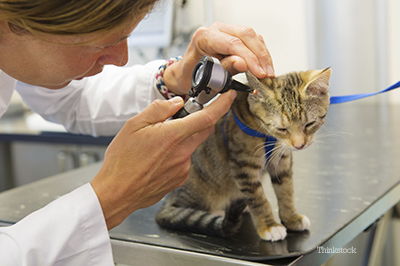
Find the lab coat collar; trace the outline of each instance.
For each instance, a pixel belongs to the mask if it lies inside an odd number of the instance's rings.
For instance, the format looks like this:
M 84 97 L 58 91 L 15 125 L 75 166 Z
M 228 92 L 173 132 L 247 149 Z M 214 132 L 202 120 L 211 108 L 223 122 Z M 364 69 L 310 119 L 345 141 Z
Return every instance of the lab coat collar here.
M 9 76 L 1 70 L 0 71 L 0 117 L 4 114 L 8 107 L 10 103 L 13 92 L 16 86 L 17 80 Z

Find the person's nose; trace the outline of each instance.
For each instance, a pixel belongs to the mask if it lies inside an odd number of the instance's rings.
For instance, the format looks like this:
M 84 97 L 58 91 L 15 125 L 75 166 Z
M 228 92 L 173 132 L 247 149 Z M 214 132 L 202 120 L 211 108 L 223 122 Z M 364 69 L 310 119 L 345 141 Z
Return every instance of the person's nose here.
M 127 40 L 123 40 L 123 41 L 109 48 L 104 50 L 104 52 L 99 58 L 97 61 L 98 64 L 103 65 L 110 65 L 123 66 L 127 64 L 128 60 L 128 49 Z

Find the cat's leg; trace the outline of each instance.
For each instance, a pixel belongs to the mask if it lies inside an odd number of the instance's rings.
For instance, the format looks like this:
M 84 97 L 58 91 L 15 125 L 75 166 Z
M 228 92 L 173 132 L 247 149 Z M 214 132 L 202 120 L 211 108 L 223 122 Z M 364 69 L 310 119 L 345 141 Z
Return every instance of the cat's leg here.
M 242 170 L 237 169 L 237 174 L 236 178 L 237 184 L 242 194 L 247 200 L 247 204 L 258 233 L 261 238 L 265 240 L 272 241 L 276 241 L 284 239 L 286 236 L 286 229 L 283 225 L 276 222 L 273 215 L 271 206 L 264 193 L 259 177 L 260 170 L 255 170 L 249 172 L 250 171 L 244 172 L 242 167 Z
M 274 190 L 277 197 L 279 209 L 279 215 L 282 222 L 288 229 L 296 231 L 302 231 L 308 229 L 310 226 L 310 220 L 305 215 L 301 215 L 297 213 L 294 202 L 294 193 L 293 182 L 292 175 L 293 177 L 292 164 L 292 156 L 291 152 L 282 156 L 278 164 L 269 164 L 268 171 L 270 175 Z
M 156 216 L 156 221 L 161 227 L 188 232 L 214 236 L 229 237 L 237 233 L 240 227 L 242 219 L 241 215 L 246 206 L 246 200 L 242 198 L 234 200 L 227 206 L 223 215 L 212 213 L 210 204 L 218 205 L 217 197 L 210 197 L 215 200 L 206 200 L 200 192 L 201 188 L 200 186 L 193 187 L 190 179 L 185 185 L 173 191 L 166 196 L 163 203 Z

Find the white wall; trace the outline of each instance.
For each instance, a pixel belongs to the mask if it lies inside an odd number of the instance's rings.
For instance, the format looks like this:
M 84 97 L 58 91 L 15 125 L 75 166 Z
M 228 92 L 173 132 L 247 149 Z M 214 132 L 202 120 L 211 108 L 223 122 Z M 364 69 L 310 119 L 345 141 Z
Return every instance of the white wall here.
M 274 61 L 274 64 L 277 74 L 283 74 L 291 71 L 304 70 L 308 69 L 307 32 L 306 19 L 305 0 L 249 0 L 245 1 L 241 0 L 216 0 L 211 2 L 213 2 L 214 20 L 234 24 L 249 26 L 255 29 L 258 33 L 262 35 Z
M 180 31 L 186 32 L 204 25 L 208 26 L 215 21 L 252 27 L 260 34 L 262 35 L 273 58 L 275 70 L 277 74 L 283 74 L 291 71 L 304 70 L 308 68 L 307 40 L 305 0 L 249 0 L 245 1 L 241 0 L 188 0 L 185 9 L 178 8 L 176 16 L 176 22 Z M 142 60 L 137 56 L 137 51 L 133 50 L 131 58 L 131 62 L 140 63 Z M 147 55 L 152 56 L 156 53 L 148 49 L 142 49 Z M 169 56 L 174 56 L 174 52 L 169 52 Z M 209 11 L 207 16 L 205 10 Z M 178 52 L 184 52 L 184 49 Z
M 332 1 L 310 0 L 308 5 L 314 8 L 313 12 L 310 12 L 310 31 L 313 36 L 310 40 L 310 44 L 314 46 L 312 67 L 316 67 L 321 68 L 330 66 L 332 69 L 332 74 L 330 82 L 330 94 L 333 96 L 359 93 L 374 92 L 385 86 L 387 82 L 387 78 L 380 72 L 382 65 L 386 66 L 385 53 L 382 48 L 382 43 L 377 41 L 382 29 L 386 29 L 385 24 L 382 20 L 378 10 L 382 9 L 381 5 L 385 1 L 379 0 L 338 0 Z M 364 99 L 363 102 L 375 103 L 382 101 L 382 96 Z
M 394 84 L 400 80 L 400 18 L 399 14 L 400 10 L 400 0 L 388 0 L 388 56 L 389 72 L 388 74 L 389 84 Z M 389 93 L 389 98 L 391 103 L 400 104 L 400 89 L 398 89 Z
M 333 66 L 333 71 L 331 91 L 333 95 L 338 95 L 377 91 L 400 80 L 400 18 L 398 14 L 400 10 L 400 0 L 371 0 L 367 1 L 359 0 L 324 0 L 217 0 L 188 0 L 186 8 L 179 8 L 176 15 L 177 25 L 181 31 L 186 32 L 203 25 L 209 25 L 214 21 L 243 25 L 252 27 L 263 36 L 272 56 L 277 74 L 282 74 L 292 71 Z M 400 89 L 383 96 L 374 97 L 363 101 L 368 102 L 384 103 L 386 98 L 392 103 L 400 103 Z M 377 11 L 373 11 L 376 5 L 380 7 L 382 2 L 387 3 L 386 21 L 382 24 Z M 377 58 L 377 49 L 382 50 L 382 43 L 378 43 L 378 36 L 385 36 L 387 33 L 387 50 L 383 53 L 379 52 L 381 60 Z M 167 51 L 166 56 L 174 56 L 184 52 L 185 48 L 181 46 L 177 49 L 171 49 Z M 331 23 L 327 33 L 321 32 L 318 22 Z M 325 13 L 315 13 L 315 8 L 321 10 L 321 4 L 324 9 Z M 150 54 L 149 59 L 157 53 L 145 50 L 146 54 Z M 335 10 L 326 9 L 328 5 L 334 5 Z M 388 31 L 381 35 L 382 25 Z M 136 54 L 135 63 L 141 63 Z M 321 34 L 326 34 L 322 43 Z M 347 21 L 342 21 L 344 15 Z M 334 19 L 338 19 L 336 25 Z M 176 0 L 165 0 L 172 2 Z M 383 66 L 379 65 L 384 62 Z
M 314 34 L 321 34 L 321 30 L 314 30 L 322 25 L 314 24 L 330 18 L 315 18 L 322 15 L 314 12 L 315 5 L 329 5 L 332 1 L 310 0 L 283 0 L 279 1 L 271 0 L 209 0 L 213 7 L 213 20 L 236 24 L 251 26 L 264 37 L 266 43 L 272 55 L 277 73 L 280 74 L 295 70 L 304 70 L 310 68 L 320 68 L 332 65 L 333 69 L 332 86 L 332 94 L 337 95 L 378 91 L 400 80 L 400 17 L 400 0 L 378 0 L 360 1 L 336 0 L 333 6 L 339 10 L 328 10 L 322 16 L 334 16 L 330 13 L 336 11 L 338 20 L 328 28 L 324 28 L 326 36 L 335 36 L 326 40 L 322 44 L 324 51 L 319 55 L 316 47 L 321 46 L 320 37 Z M 362 101 L 373 103 L 385 103 L 388 98 L 390 103 L 400 103 L 400 88 L 387 94 L 367 99 Z M 321 64 L 315 64 L 319 60 Z M 200 3 L 205 1 L 195 1 Z

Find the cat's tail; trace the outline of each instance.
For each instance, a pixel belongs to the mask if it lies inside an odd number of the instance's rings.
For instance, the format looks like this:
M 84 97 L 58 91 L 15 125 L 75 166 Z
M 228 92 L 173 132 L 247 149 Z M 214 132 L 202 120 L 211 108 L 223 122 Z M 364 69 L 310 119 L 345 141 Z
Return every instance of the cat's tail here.
M 228 237 L 234 235 L 239 229 L 242 221 L 241 214 L 247 205 L 245 199 L 237 199 L 228 206 L 225 212 L 225 216 L 216 215 L 206 211 L 189 208 L 172 206 L 164 204 L 160 209 L 156 216 L 156 220 L 159 225 L 163 227 L 181 231 L 203 234 L 211 236 Z

